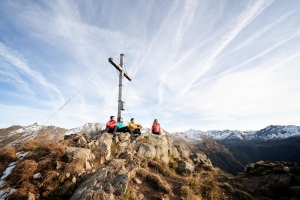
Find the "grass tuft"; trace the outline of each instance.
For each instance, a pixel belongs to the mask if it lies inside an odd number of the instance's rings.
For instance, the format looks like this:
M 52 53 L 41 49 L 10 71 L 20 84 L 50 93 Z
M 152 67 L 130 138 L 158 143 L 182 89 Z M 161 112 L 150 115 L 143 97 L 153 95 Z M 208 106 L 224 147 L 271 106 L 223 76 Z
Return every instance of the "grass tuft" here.
M 168 183 L 162 180 L 161 177 L 153 173 L 147 171 L 146 169 L 141 168 L 136 171 L 137 175 L 141 176 L 141 177 L 154 183 L 155 187 L 156 186 L 166 193 L 171 194 L 172 194 L 172 191 Z

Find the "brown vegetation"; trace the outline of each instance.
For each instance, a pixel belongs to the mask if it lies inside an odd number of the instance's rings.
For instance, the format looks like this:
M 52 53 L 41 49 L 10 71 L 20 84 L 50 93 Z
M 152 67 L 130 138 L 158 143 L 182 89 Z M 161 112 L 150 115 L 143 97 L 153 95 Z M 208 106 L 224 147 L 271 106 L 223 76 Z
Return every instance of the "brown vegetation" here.
M 2 174 L 8 165 L 12 162 L 16 161 L 18 157 L 17 157 L 16 153 L 16 149 L 13 147 L 8 147 L 0 151 L 0 161 L 1 159 L 0 166 L 0 174 Z

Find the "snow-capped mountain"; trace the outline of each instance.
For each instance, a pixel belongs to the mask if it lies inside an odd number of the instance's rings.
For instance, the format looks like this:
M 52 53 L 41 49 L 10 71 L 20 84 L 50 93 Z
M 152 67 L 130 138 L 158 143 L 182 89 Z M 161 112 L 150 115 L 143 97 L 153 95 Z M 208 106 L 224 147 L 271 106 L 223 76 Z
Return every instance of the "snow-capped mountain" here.
M 54 126 L 47 126 L 39 125 L 36 123 L 33 124 L 28 126 L 13 126 L 6 129 L 0 129 L 0 148 L 4 146 L 11 145 L 15 145 L 21 143 L 30 139 L 45 140 L 63 140 L 65 135 L 76 134 L 74 133 L 87 134 L 92 134 L 97 132 L 101 130 L 106 125 L 99 123 L 87 123 L 80 127 L 68 129 L 66 129 Z
M 249 131 L 227 130 L 221 130 L 223 131 L 217 130 L 203 131 L 191 129 L 187 131 L 183 132 L 178 132 L 172 133 L 176 136 L 182 137 L 183 138 L 189 141 L 201 141 L 201 139 L 200 135 L 205 135 L 214 139 L 219 140 L 237 140 L 241 141 L 244 140 L 248 141 L 253 140 L 260 140 L 264 141 L 269 140 L 284 139 L 296 136 L 300 136 L 300 127 L 291 125 L 287 126 L 271 125 L 267 127 L 258 131 Z

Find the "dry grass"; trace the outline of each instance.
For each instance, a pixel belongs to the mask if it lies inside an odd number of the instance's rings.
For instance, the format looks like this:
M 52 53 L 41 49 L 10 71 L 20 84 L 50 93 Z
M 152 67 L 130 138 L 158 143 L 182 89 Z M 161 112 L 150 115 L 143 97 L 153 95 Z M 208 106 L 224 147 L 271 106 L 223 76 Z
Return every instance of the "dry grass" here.
M 153 184 L 159 188 L 166 193 L 171 194 L 172 194 L 172 191 L 168 183 L 162 180 L 161 177 L 153 173 L 147 171 L 146 169 L 141 168 L 136 171 L 137 175 L 138 175 L 147 180 L 153 182 Z
M 83 169 L 85 164 L 85 159 L 81 158 L 82 159 L 78 159 L 72 160 L 72 162 L 66 164 L 65 167 L 65 172 L 68 172 L 72 174 L 80 174 L 78 173 L 82 172 Z
M 16 149 L 13 147 L 8 147 L 0 151 L 0 161 L 1 159 L 0 166 L 0 177 L 1 175 L 5 170 L 8 165 L 12 162 L 16 161 L 18 158 L 16 154 Z
M 35 151 L 39 146 L 39 145 L 38 141 L 37 141 L 33 139 L 32 139 L 30 140 L 29 140 L 23 144 L 22 150 L 25 151 Z
M 34 185 L 31 183 L 27 181 L 24 181 L 15 193 L 12 194 L 9 199 L 26 199 L 27 196 L 29 192 L 33 193 L 36 199 L 39 199 L 40 195 L 39 196 L 39 192 L 35 185 Z
M 44 188 L 46 189 L 51 182 L 57 177 L 57 173 L 59 172 L 52 170 L 50 171 L 48 171 L 45 176 L 44 176 L 42 181 L 38 186 L 38 188 Z
M 191 189 L 187 186 L 182 186 L 181 189 L 181 195 L 184 199 L 193 200 L 201 200 L 203 199 L 199 196 L 194 195 L 193 190 Z
M 244 191 L 240 190 L 235 190 L 235 192 L 234 193 L 237 198 L 241 200 L 252 200 L 253 199 L 251 195 Z
M 121 200 L 136 200 L 137 198 L 137 193 L 135 189 L 129 185 L 128 185 L 127 189 L 125 193 L 118 198 Z
M 8 176 L 7 181 L 11 182 L 14 185 L 19 185 L 23 183 L 21 182 L 29 181 L 33 176 L 38 168 L 38 164 L 33 160 L 25 160 L 25 161 L 18 163 L 14 169 L 13 169 L 12 173 Z
M 229 194 L 233 194 L 234 192 L 234 190 L 230 184 L 226 183 L 223 183 L 218 185 L 223 189 Z

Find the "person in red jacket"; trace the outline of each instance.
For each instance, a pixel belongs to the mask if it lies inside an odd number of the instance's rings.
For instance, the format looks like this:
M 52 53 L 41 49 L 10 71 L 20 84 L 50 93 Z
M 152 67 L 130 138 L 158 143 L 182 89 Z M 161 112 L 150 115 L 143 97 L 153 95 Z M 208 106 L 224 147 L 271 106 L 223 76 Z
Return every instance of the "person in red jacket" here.
M 117 128 L 117 123 L 115 119 L 114 120 L 114 116 L 111 116 L 109 121 L 106 123 L 106 127 L 105 132 L 109 133 L 113 133 L 111 134 L 115 135 Z
M 160 124 L 159 124 L 157 119 L 155 119 L 152 126 L 152 133 L 158 135 L 162 135 Z

